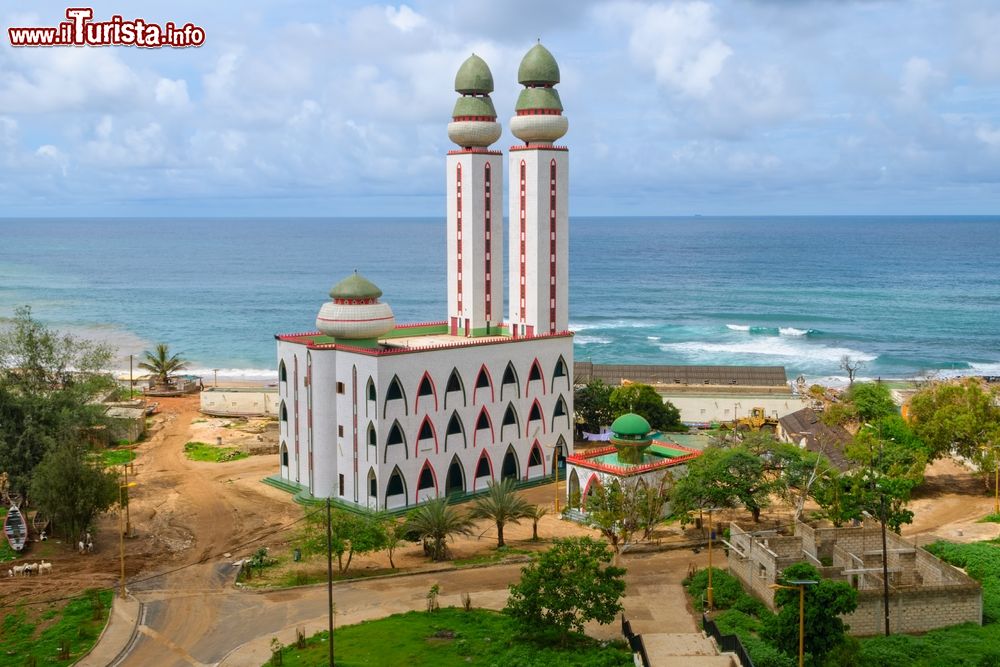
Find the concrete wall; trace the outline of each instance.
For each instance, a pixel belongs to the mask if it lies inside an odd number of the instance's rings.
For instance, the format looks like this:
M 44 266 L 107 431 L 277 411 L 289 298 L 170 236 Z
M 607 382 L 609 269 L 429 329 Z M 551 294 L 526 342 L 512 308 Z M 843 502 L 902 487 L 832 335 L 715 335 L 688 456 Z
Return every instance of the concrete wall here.
M 808 406 L 807 402 L 791 394 L 777 395 L 772 394 L 718 393 L 695 393 L 680 391 L 671 391 L 669 386 L 657 387 L 657 391 L 664 400 L 670 402 L 680 410 L 682 421 L 692 423 L 705 423 L 715 421 L 726 421 L 734 419 L 734 413 L 739 417 L 747 417 L 753 407 L 764 407 L 769 417 L 779 418 Z
M 244 416 L 277 417 L 279 408 L 278 392 L 276 388 L 235 388 L 213 387 L 204 389 L 200 395 L 200 411 L 206 414 L 224 416 Z
M 808 558 L 803 550 L 815 557 L 819 554 L 830 554 L 834 566 L 819 568 L 824 578 L 848 581 L 858 588 L 859 600 L 857 611 L 844 617 L 852 635 L 861 636 L 878 634 L 884 631 L 883 584 L 880 569 L 882 560 L 880 528 L 871 526 L 840 528 L 814 528 L 804 524 L 796 526 L 795 537 L 752 535 L 735 524 L 730 524 L 730 542 L 734 546 L 727 558 L 730 572 L 739 578 L 748 589 L 773 609 L 774 591 L 770 588 L 785 567 Z M 892 632 L 915 633 L 967 622 L 982 623 L 982 592 L 979 584 L 957 569 L 890 532 L 887 536 L 888 564 L 890 571 L 890 627 Z M 870 572 L 845 574 L 842 570 L 872 568 Z M 800 555 L 795 557 L 796 546 Z

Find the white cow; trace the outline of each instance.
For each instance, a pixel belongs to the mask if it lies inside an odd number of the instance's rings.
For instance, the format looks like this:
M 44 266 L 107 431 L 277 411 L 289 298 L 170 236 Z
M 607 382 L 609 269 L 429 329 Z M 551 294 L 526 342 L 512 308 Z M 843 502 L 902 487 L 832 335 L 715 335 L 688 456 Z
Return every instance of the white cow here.
M 27 564 L 20 565 L 14 565 L 11 571 L 13 576 L 24 576 L 26 573 Z
M 52 568 L 52 562 L 47 562 L 43 559 L 38 566 L 38 574 L 51 574 Z

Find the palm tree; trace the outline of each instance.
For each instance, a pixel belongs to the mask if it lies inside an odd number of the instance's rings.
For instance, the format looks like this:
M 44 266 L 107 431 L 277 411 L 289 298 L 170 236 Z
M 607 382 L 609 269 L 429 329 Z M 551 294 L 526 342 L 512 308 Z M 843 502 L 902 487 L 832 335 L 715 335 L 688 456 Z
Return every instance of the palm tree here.
M 408 516 L 406 525 L 408 530 L 416 533 L 424 540 L 431 539 L 433 544 L 432 556 L 435 561 L 445 560 L 445 542 L 449 536 L 457 534 L 468 535 L 472 533 L 471 520 L 454 509 L 447 504 L 447 498 L 442 497 L 430 501 L 414 509 Z
M 177 354 L 170 355 L 168 344 L 160 343 L 155 346 L 155 352 L 145 351 L 145 361 L 138 363 L 139 368 L 149 371 L 156 376 L 160 385 L 168 385 L 172 374 L 187 368 L 187 362 Z
M 531 505 L 516 493 L 513 479 L 508 478 L 498 483 L 491 483 L 486 494 L 475 499 L 474 504 L 468 515 L 473 519 L 488 519 L 494 522 L 497 528 L 498 548 L 505 546 L 503 530 L 507 523 L 518 524 L 522 518 L 530 517 Z
M 538 541 L 538 532 L 537 530 L 539 521 L 550 512 L 546 506 L 540 505 L 535 505 L 531 507 L 527 517 L 532 520 L 532 541 Z

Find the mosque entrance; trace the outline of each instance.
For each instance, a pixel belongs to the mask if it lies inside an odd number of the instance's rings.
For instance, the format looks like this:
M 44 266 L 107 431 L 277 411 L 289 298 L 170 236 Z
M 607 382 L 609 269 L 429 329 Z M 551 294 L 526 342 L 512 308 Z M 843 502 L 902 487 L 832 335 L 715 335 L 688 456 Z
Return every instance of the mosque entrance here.
M 519 479 L 518 469 L 519 469 L 517 458 L 512 446 L 509 446 L 503 460 L 501 468 L 501 481 L 507 479 L 512 479 L 516 481 Z
M 457 454 L 452 460 L 447 473 L 446 481 L 445 494 L 448 495 L 463 493 L 465 491 L 464 472 L 457 456 Z

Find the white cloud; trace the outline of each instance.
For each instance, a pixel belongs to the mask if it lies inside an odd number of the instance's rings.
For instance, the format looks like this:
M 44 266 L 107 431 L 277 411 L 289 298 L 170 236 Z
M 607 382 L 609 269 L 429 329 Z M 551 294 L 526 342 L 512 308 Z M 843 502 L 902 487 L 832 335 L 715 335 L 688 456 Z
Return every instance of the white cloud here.
M 386 17 L 391 24 L 402 32 L 409 32 L 427 23 L 427 19 L 416 12 L 408 6 L 404 4 L 397 8 L 390 6 L 385 8 Z
M 156 82 L 155 93 L 155 99 L 157 103 L 169 108 L 180 109 L 184 109 L 188 107 L 190 103 L 186 81 L 182 79 L 174 80 L 167 78 L 161 78 Z
M 942 88 L 946 81 L 946 76 L 926 59 L 921 57 L 911 57 L 905 63 L 899 86 L 899 98 L 902 104 L 911 107 L 920 106 L 926 103 L 929 95 Z
M 697 1 L 686 3 L 675 3 L 668 6 L 658 4 L 642 8 L 630 7 L 632 29 L 629 41 L 629 49 L 633 58 L 640 66 L 652 68 L 658 82 L 687 96 L 703 98 L 711 93 L 716 79 L 734 50 L 720 37 L 714 19 L 714 8 L 706 2 Z

